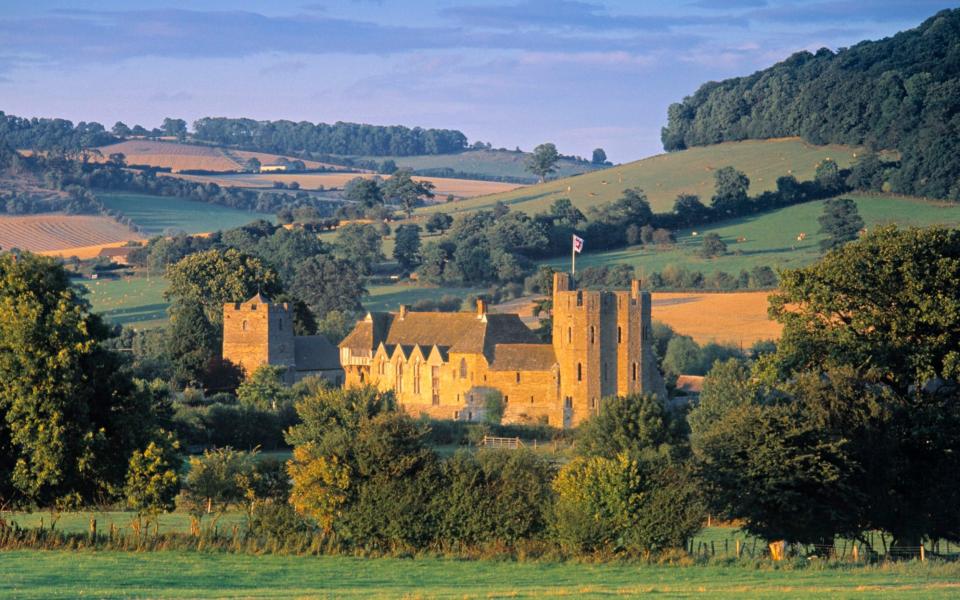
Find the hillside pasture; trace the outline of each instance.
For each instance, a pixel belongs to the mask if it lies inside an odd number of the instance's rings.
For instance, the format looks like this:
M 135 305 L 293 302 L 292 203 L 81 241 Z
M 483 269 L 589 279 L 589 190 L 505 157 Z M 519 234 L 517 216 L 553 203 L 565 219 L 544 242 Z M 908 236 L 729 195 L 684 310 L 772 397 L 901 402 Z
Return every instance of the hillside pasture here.
M 17 551 L 3 552 L 4 577 L 0 579 L 0 598 L 37 599 L 68 597 L 118 598 L 140 597 L 159 598 L 437 598 L 601 598 L 652 595 L 673 598 L 812 598 L 839 597 L 869 600 L 884 598 L 954 599 L 960 590 L 960 568 L 954 563 L 910 563 L 867 566 L 838 565 L 819 562 L 775 568 L 750 564 L 680 566 L 619 563 L 602 564 L 549 562 L 470 561 L 435 558 L 400 559 L 390 558 L 367 559 L 343 556 L 262 556 L 174 551 L 155 552 Z
M 733 142 L 663 154 L 574 177 L 550 180 L 546 183 L 458 202 L 452 205 L 423 207 L 422 212 L 442 211 L 454 213 L 490 209 L 498 202 L 503 202 L 512 208 L 532 214 L 545 211 L 556 199 L 567 198 L 582 210 L 610 202 L 620 197 L 624 189 L 638 187 L 645 191 L 655 212 L 670 212 L 677 196 L 682 193 L 695 194 L 707 205 L 714 192 L 714 173 L 719 167 L 732 166 L 746 173 L 751 182 L 749 193 L 753 195 L 776 188 L 776 178 L 792 173 L 800 181 L 812 179 L 817 164 L 825 158 L 832 158 L 841 168 L 848 167 L 855 159 L 858 149 L 839 145 L 814 146 L 796 138 Z
M 93 160 L 107 161 L 111 153 L 121 153 L 125 155 L 127 165 L 147 165 L 162 168 L 169 168 L 174 172 L 186 170 L 233 171 L 242 170 L 245 162 L 254 156 L 264 165 L 276 163 L 278 159 L 302 160 L 268 153 L 235 150 L 213 146 L 154 140 L 128 140 L 97 148 L 102 156 Z M 341 167 L 315 161 L 303 160 L 305 166 L 311 169 L 323 167 L 337 169 Z
M 108 208 L 119 211 L 131 219 L 148 235 L 159 235 L 171 231 L 181 231 L 192 234 L 227 229 L 244 225 L 259 219 L 274 220 L 273 215 L 237 209 L 214 204 L 172 197 L 120 192 L 101 192 L 96 195 Z
M 0 248 L 7 250 L 13 248 L 35 252 L 48 252 L 68 254 L 64 251 L 83 246 L 88 254 L 95 248 L 97 254 L 102 247 L 113 245 L 122 245 L 125 241 L 142 239 L 140 235 L 109 217 L 90 215 L 68 215 L 53 213 L 19 216 L 9 215 L 0 215 Z
M 414 170 L 447 168 L 459 172 L 492 177 L 506 177 L 527 179 L 532 183 L 537 179 L 525 167 L 531 154 L 525 152 L 486 150 L 469 150 L 460 153 L 450 154 L 415 156 L 363 156 L 358 158 L 380 162 L 391 159 L 401 168 L 409 168 Z M 557 163 L 557 177 L 567 177 L 596 170 L 596 166 L 563 158 Z
M 204 183 L 213 182 L 221 186 L 257 189 L 268 189 L 273 187 L 274 182 L 281 182 L 288 185 L 296 181 L 303 190 L 328 190 L 332 188 L 342 189 L 346 183 L 357 177 L 371 178 L 375 176 L 368 173 L 267 173 L 265 174 L 229 174 L 208 176 L 190 175 L 175 175 L 187 180 Z M 426 177 L 414 177 L 413 180 L 428 180 L 436 186 L 434 192 L 440 201 L 448 195 L 460 198 L 469 198 L 509 191 L 523 186 L 510 183 L 450 178 Z M 442 202 L 438 206 L 452 207 L 456 205 Z
M 801 267 L 816 261 L 820 256 L 818 242 L 822 237 L 817 220 L 822 213 L 824 201 L 813 201 L 760 214 L 713 224 L 694 230 L 677 231 L 677 243 L 665 247 L 637 246 L 607 251 L 590 252 L 591 240 L 587 239 L 585 253 L 577 257 L 577 268 L 624 263 L 633 265 L 641 278 L 653 272 L 661 272 L 670 265 L 704 273 L 723 271 L 735 275 L 741 271 L 764 265 L 781 269 Z M 960 204 L 886 195 L 849 194 L 855 201 L 868 229 L 885 224 L 896 224 L 903 227 L 939 225 L 954 226 L 960 224 Z M 728 253 L 708 260 L 695 254 L 703 235 L 717 233 L 728 246 Z M 569 269 L 569 258 L 555 258 L 543 262 L 562 269 Z
M 167 318 L 166 310 L 169 304 L 163 296 L 168 284 L 163 277 L 157 276 L 151 277 L 136 276 L 114 279 L 83 280 L 82 285 L 87 293 L 86 297 L 90 301 L 93 311 L 100 313 L 111 323 L 142 329 L 155 327 L 164 324 Z

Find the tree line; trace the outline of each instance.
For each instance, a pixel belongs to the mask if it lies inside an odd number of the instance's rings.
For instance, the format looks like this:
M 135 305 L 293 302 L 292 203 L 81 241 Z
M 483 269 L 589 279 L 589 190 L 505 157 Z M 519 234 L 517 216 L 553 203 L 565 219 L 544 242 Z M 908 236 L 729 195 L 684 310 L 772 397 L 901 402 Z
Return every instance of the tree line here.
M 467 147 L 467 137 L 458 130 L 411 128 L 400 126 L 384 126 L 339 122 L 333 124 L 285 121 L 263 121 L 241 118 L 205 117 L 194 122 L 194 139 L 214 143 L 282 154 L 310 155 L 327 153 L 342 155 L 405 156 L 458 153 Z
M 836 143 L 866 146 L 874 150 L 886 149 L 899 151 L 900 161 L 882 180 L 891 191 L 960 201 L 960 187 L 956 175 L 960 166 L 960 127 L 955 116 L 960 106 L 960 59 L 953 50 L 960 39 L 960 10 L 943 10 L 916 28 L 879 41 L 862 43 L 838 51 L 798 52 L 779 64 L 746 77 L 706 83 L 690 96 L 668 108 L 668 122 L 661 135 L 666 151 L 730 141 L 799 136 L 814 144 Z

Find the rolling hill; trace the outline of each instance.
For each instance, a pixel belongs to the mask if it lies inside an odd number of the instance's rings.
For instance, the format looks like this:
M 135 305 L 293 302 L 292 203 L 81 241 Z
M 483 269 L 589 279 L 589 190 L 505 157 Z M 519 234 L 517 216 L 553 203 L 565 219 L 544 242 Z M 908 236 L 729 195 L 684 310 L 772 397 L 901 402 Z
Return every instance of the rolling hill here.
M 180 143 L 172 141 L 132 139 L 96 148 L 103 156 L 97 160 L 106 161 L 113 152 L 125 154 L 127 165 L 147 165 L 162 168 L 169 168 L 174 172 L 185 170 L 233 171 L 242 171 L 245 162 L 251 158 L 256 158 L 263 164 L 272 164 L 283 158 L 290 160 L 299 160 L 294 158 L 273 154 L 235 150 L 207 145 Z M 338 170 L 346 170 L 340 166 L 308 160 L 302 160 L 308 169 L 327 168 Z
M 90 247 L 85 254 L 99 253 L 101 247 L 120 245 L 129 240 L 140 240 L 141 236 L 129 228 L 106 216 L 82 215 L 68 215 L 56 213 L 44 213 L 33 215 L 0 215 L 0 248 L 7 250 L 13 248 L 35 252 L 57 253 L 66 249 Z
M 512 208 L 532 214 L 546 210 L 558 198 L 568 198 L 581 210 L 616 200 L 626 188 L 640 187 L 645 191 L 655 212 L 670 212 L 678 193 L 697 194 L 707 204 L 714 190 L 714 170 L 726 166 L 732 166 L 746 173 L 751 182 L 750 195 L 776 189 L 776 178 L 792 173 L 799 180 L 812 179 L 817 163 L 830 157 L 842 168 L 850 166 L 858 152 L 857 148 L 839 145 L 815 146 L 794 137 L 772 140 L 732 142 L 659 155 L 602 170 L 491 195 L 483 196 L 450 204 L 430 206 L 419 209 L 423 213 L 441 211 L 453 214 L 491 208 L 498 202 L 503 202 Z
M 428 172 L 449 169 L 463 177 L 470 175 L 487 178 L 506 178 L 532 184 L 538 181 L 525 167 L 530 153 L 500 150 L 468 150 L 460 153 L 434 155 L 377 157 L 373 156 L 351 157 L 362 160 L 371 160 L 379 162 L 392 159 L 398 167 Z M 597 170 L 600 168 L 589 163 L 562 158 L 557 165 L 557 177 L 567 177 Z
M 624 263 L 634 265 L 641 275 L 660 271 L 671 265 L 705 273 L 724 271 L 735 275 L 742 269 L 750 270 L 754 267 L 796 268 L 816 261 L 820 256 L 818 242 L 821 237 L 817 220 L 823 209 L 823 201 L 813 201 L 764 213 L 703 226 L 696 231 L 684 230 L 676 232 L 677 244 L 662 248 L 637 246 L 595 253 L 590 253 L 590 239 L 586 240 L 586 251 L 577 258 L 577 268 Z M 926 226 L 938 224 L 953 226 L 960 224 L 960 204 L 886 195 L 847 194 L 854 199 L 868 228 L 890 223 L 906 226 Z M 728 246 L 728 254 L 711 259 L 699 258 L 695 253 L 701 238 L 705 233 L 717 233 Z M 564 269 L 569 269 L 569 257 L 563 257 L 542 262 Z

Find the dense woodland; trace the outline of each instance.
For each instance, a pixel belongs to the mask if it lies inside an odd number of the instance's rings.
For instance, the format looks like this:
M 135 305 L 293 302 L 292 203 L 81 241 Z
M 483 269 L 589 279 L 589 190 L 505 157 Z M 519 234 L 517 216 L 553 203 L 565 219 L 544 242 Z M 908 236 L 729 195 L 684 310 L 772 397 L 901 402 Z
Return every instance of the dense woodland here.
M 960 14 L 960 10 L 945 10 L 925 21 L 921 26 L 879 41 L 864 42 L 836 52 L 823 48 L 815 54 L 800 52 L 774 66 L 745 77 L 706 83 L 690 97 L 670 106 L 662 138 L 665 149 L 671 151 L 729 141 L 797 136 L 816 144 L 837 143 L 900 151 L 901 165 L 890 173 L 887 182 L 893 192 L 960 200 Z
M 319 154 L 392 156 L 411 156 L 456 153 L 467 147 L 467 138 L 462 132 L 454 130 L 411 128 L 400 126 L 383 126 L 338 122 L 334 124 L 284 121 L 257 121 L 250 119 L 240 119 L 205 117 L 194 122 L 194 139 L 202 141 L 283 154 Z

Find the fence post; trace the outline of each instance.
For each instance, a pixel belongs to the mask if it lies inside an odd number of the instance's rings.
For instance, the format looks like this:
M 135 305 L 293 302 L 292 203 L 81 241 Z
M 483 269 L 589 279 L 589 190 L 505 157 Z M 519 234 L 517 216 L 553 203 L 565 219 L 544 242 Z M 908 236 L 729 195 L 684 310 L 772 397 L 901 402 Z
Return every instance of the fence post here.
M 735 547 L 736 557 L 739 559 L 741 556 L 741 542 L 739 538 L 735 540 Z
M 710 545 L 711 551 L 711 555 L 715 557 L 716 555 L 715 547 L 714 542 L 715 541 L 711 540 Z
M 724 555 L 726 558 L 729 554 L 729 543 L 728 545 L 729 540 L 725 538 L 724 543 Z
M 925 549 L 923 544 L 921 541 L 920 552 L 920 558 L 921 562 L 925 562 Z
M 859 558 L 858 547 L 856 543 L 857 542 L 854 542 L 852 550 L 852 557 L 855 562 L 859 562 Z

